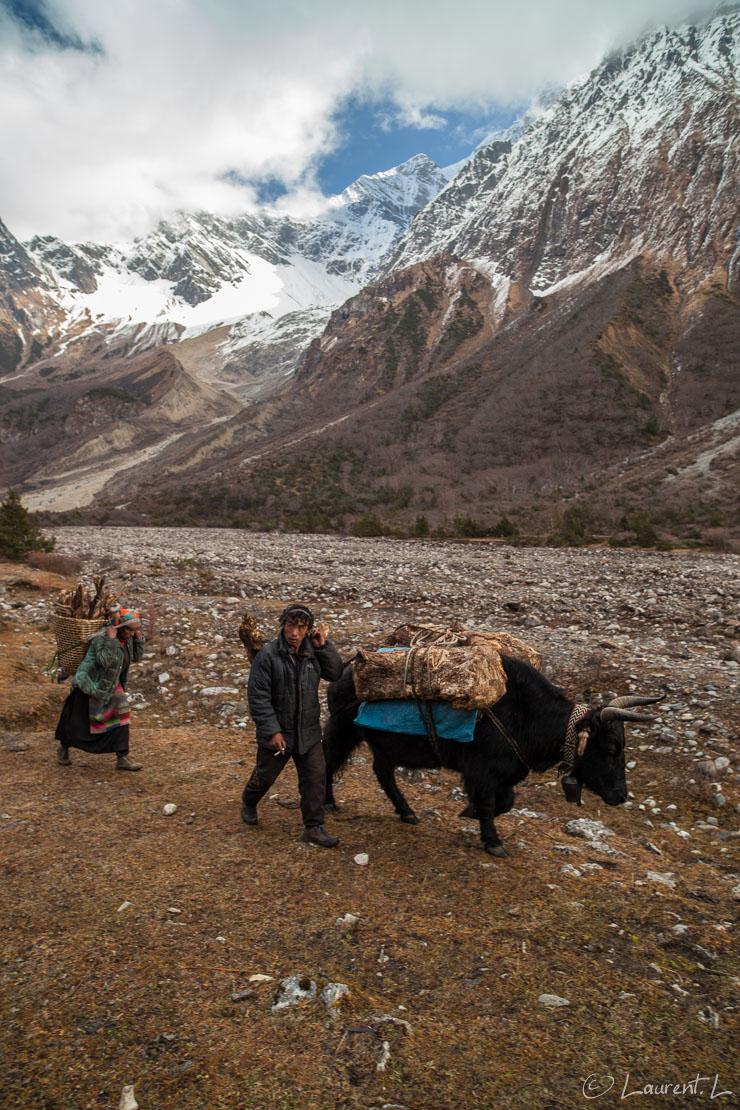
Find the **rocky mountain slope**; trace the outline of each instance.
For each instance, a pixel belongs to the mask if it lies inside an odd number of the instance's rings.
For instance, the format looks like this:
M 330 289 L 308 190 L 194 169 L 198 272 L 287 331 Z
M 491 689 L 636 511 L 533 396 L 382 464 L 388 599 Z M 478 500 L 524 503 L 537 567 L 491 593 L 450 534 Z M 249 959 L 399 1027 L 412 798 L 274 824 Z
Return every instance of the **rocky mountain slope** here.
M 519 290 L 543 296 L 563 283 L 593 281 L 636 257 L 652 255 L 673 259 L 684 290 L 715 280 L 736 290 L 740 272 L 740 245 L 737 238 L 738 126 L 739 14 L 735 12 L 715 19 L 703 28 L 662 29 L 627 52 L 608 57 L 590 76 L 566 89 L 515 144 L 497 141 L 479 150 L 456 178 L 418 215 L 390 253 L 385 266 L 386 273 L 439 253 L 452 253 L 488 268 L 502 305 Z
M 225 371 L 222 380 L 233 393 L 250 392 L 256 378 L 268 377 L 275 368 L 267 359 L 257 372 L 251 354 L 252 342 L 263 349 L 274 338 L 278 370 L 322 329 L 331 308 L 340 304 L 372 276 L 382 258 L 413 216 L 448 180 L 431 160 L 421 154 L 391 171 L 361 178 L 340 195 L 327 201 L 324 212 L 303 221 L 264 212 L 227 220 L 205 213 L 182 214 L 175 222 L 162 222 L 151 234 L 127 246 L 85 243 L 68 244 L 46 235 L 22 245 L 0 225 L 0 291 L 7 334 L 0 335 L 2 369 L 20 370 L 41 358 L 62 365 L 71 347 L 86 351 L 93 340 L 136 353 L 158 344 L 199 339 L 198 374 L 206 380 Z M 213 333 L 209 346 L 201 337 Z
M 362 246 L 358 226 L 288 229 L 261 246 L 263 264 L 279 266 L 300 247 L 302 260 L 338 282 L 375 280 L 332 311 L 323 333 L 308 343 L 294 377 L 295 345 L 307 339 L 299 310 L 275 321 L 263 315 L 210 333 L 189 325 L 174 349 L 185 371 L 233 389 L 248 364 L 254 401 L 216 425 L 203 421 L 175 440 L 162 435 L 159 455 L 106 482 L 99 501 L 165 518 L 284 527 L 494 530 L 582 537 L 593 533 L 625 538 L 730 541 L 740 530 L 737 348 L 740 329 L 738 246 L 740 13 L 734 10 L 698 26 L 658 32 L 569 88 L 524 126 L 485 145 L 441 192 L 438 172 L 422 161 L 404 182 L 390 176 L 396 199 L 393 244 L 383 252 Z M 194 263 L 179 276 L 180 247 L 161 229 L 135 259 L 149 283 L 185 281 L 179 295 L 205 296 L 209 285 Z M 133 332 L 129 321 L 102 340 L 89 327 L 66 351 L 81 372 L 94 356 L 123 358 L 157 337 Z M 224 241 L 211 218 L 192 218 L 192 259 L 209 257 L 209 273 L 239 280 L 218 253 Z M 41 262 L 22 246 L 5 241 L 9 274 L 6 301 Z M 347 202 L 366 233 L 379 183 L 363 179 Z M 35 388 L 69 374 L 53 361 L 36 370 Z M 280 368 L 269 397 L 261 386 L 268 368 Z M 257 252 L 257 231 L 241 229 L 242 240 Z M 424 197 L 431 197 L 401 234 L 401 226 Z M 53 507 L 52 489 L 35 500 L 39 507 Z M 130 498 L 132 482 L 146 488 L 146 497 Z M 312 309 L 317 328 L 328 304 Z M 416 173 L 432 174 L 422 189 Z

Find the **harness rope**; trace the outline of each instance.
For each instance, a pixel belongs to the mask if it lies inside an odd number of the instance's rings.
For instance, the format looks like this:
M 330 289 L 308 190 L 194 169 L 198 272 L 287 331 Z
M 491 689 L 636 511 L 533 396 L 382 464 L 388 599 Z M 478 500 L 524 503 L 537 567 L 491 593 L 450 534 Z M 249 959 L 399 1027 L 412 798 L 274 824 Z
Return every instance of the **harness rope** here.
M 561 775 L 572 770 L 575 761 L 577 745 L 578 727 L 588 713 L 590 707 L 579 702 L 573 708 L 568 720 L 563 747 L 563 758 L 557 767 L 557 773 Z M 517 743 L 500 720 L 490 708 L 484 707 L 480 712 L 488 717 L 500 733 L 507 741 L 528 771 L 532 769 Z M 579 750 L 578 754 L 582 754 Z
M 588 706 L 582 703 L 577 703 L 573 708 L 568 720 L 563 748 L 563 758 L 557 767 L 557 774 L 562 775 L 572 770 L 577 754 L 582 754 L 581 750 L 577 751 L 578 743 L 578 727 L 587 715 L 589 710 Z

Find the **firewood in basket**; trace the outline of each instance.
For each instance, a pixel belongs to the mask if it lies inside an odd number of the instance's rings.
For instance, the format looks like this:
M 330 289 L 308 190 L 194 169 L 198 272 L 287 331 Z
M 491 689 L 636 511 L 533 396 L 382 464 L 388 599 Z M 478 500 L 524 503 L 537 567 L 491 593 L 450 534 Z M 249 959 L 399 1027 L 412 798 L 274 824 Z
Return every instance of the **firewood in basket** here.
M 238 635 L 248 655 L 250 662 L 252 661 L 264 643 L 264 638 L 259 632 L 255 618 L 247 611 L 243 615 L 240 623 L 238 627 Z
M 105 583 L 105 577 L 103 576 L 93 575 L 93 580 L 95 587 L 95 593 L 89 607 L 89 617 L 92 618 L 95 614 L 96 609 Z
M 71 603 L 72 616 L 76 618 L 80 618 L 84 617 L 84 610 L 83 606 L 84 602 L 84 592 L 82 584 L 79 584 L 74 592 Z

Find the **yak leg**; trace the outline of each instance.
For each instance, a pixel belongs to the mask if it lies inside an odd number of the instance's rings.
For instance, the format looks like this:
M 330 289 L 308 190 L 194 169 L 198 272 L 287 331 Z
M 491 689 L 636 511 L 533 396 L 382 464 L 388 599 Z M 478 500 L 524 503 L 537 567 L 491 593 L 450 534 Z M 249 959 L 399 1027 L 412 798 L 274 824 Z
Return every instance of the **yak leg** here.
M 512 787 L 507 786 L 497 788 L 495 792 L 495 798 L 494 817 L 509 812 L 513 805 L 515 795 Z M 471 819 L 478 819 L 478 812 L 476 806 L 470 801 L 458 816 Z
M 480 833 L 486 853 L 503 858 L 508 857 L 509 853 L 502 843 L 496 829 L 494 822 L 494 809 L 489 805 L 478 802 L 477 807 L 478 817 L 480 825 Z
M 492 775 L 480 775 L 480 769 L 473 766 L 470 777 L 464 770 L 463 777 L 465 788 L 480 825 L 480 835 L 486 852 L 497 857 L 506 857 L 510 854 L 503 845 L 495 827 L 494 818 L 498 810 L 497 806 L 500 797 L 503 801 L 505 791 L 497 787 Z
M 393 805 L 396 812 L 404 823 L 417 824 L 418 819 L 397 784 L 394 773 L 394 765 L 385 754 L 373 749 L 373 769 L 380 785 Z
M 515 796 L 513 787 L 509 786 L 497 787 L 495 794 L 495 807 L 494 816 L 499 816 L 500 814 L 509 812 L 513 806 Z

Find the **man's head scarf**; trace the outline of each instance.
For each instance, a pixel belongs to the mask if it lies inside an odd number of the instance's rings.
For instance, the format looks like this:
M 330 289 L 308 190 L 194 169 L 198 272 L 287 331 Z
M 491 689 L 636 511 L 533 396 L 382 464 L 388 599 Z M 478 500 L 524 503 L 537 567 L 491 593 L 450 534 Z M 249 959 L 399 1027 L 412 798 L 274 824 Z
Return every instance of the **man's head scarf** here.
M 307 621 L 310 630 L 313 626 L 314 622 L 313 614 L 307 606 L 300 603 L 292 603 L 286 607 L 280 617 L 280 626 L 283 627 L 288 619 L 295 621 Z

